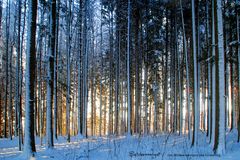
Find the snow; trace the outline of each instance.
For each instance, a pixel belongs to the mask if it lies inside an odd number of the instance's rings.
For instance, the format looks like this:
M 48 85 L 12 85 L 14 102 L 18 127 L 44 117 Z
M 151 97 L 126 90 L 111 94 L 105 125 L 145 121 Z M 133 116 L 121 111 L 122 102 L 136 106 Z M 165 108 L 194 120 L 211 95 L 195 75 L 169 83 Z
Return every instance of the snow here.
M 50 159 L 53 160 L 114 160 L 133 160 L 138 159 L 145 160 L 149 159 L 184 160 L 190 159 L 191 160 L 218 160 L 222 159 L 227 160 L 237 160 L 240 155 L 240 145 L 237 141 L 237 130 L 233 130 L 231 133 L 227 133 L 227 148 L 225 156 L 214 155 L 210 145 L 206 142 L 208 141 L 206 137 L 203 133 L 199 133 L 199 143 L 197 147 L 191 147 L 190 143 L 187 136 L 180 136 L 173 134 L 164 134 L 153 136 L 154 135 L 142 136 L 138 136 L 136 135 L 129 137 L 122 136 L 118 137 L 91 137 L 87 139 L 80 138 L 77 136 L 72 138 L 72 142 L 68 143 L 66 137 L 59 137 L 59 139 L 55 141 L 54 149 L 46 149 L 46 146 L 40 146 L 40 139 L 36 138 L 37 149 L 36 156 L 31 159 L 42 160 Z M 25 160 L 21 151 L 18 151 L 18 139 L 15 137 L 12 141 L 9 139 L 0 139 L 0 160 Z M 44 144 L 46 144 L 46 139 L 44 139 Z

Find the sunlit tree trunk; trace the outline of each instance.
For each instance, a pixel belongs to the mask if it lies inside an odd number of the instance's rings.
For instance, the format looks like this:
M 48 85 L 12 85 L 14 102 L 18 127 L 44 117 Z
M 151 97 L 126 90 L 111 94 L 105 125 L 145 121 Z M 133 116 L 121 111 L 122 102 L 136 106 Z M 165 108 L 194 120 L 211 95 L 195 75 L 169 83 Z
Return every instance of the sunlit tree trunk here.
M 88 94 L 88 33 L 87 29 L 88 29 L 87 25 L 88 9 L 88 0 L 86 0 L 84 4 L 84 13 L 83 18 L 84 16 L 83 32 L 84 50 L 83 67 L 84 68 L 83 71 L 83 102 L 84 100 L 83 105 L 83 136 L 87 137 L 87 118 Z
M 188 62 L 187 45 L 185 29 L 185 26 L 183 13 L 182 0 L 180 0 L 181 16 L 182 27 L 183 35 L 183 42 L 184 56 L 186 68 L 186 101 L 187 103 L 186 107 L 188 115 L 187 117 L 188 123 L 187 122 L 188 126 L 188 137 L 190 140 L 191 134 L 191 129 L 190 124 L 191 126 L 190 121 L 191 121 L 190 114 L 190 99 L 189 86 L 190 88 L 189 79 L 189 71 Z

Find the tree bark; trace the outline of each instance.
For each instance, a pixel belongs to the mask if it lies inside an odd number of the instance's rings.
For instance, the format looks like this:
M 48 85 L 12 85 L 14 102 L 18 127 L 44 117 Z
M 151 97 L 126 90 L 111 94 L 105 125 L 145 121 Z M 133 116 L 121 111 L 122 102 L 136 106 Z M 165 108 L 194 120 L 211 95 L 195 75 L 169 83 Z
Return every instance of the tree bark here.
M 36 58 L 35 45 L 36 27 L 37 7 L 37 0 L 29 0 L 28 7 L 29 5 L 28 20 L 28 36 L 27 40 L 26 67 L 26 91 L 25 112 L 25 136 L 24 153 L 27 158 L 33 157 L 36 151 L 35 145 L 34 130 L 34 94 L 35 88 L 34 84 L 35 80 L 35 68 Z
M 55 47 L 56 23 L 56 0 L 51 0 L 50 3 L 51 4 L 50 11 L 49 19 L 50 23 L 50 31 L 48 49 L 48 63 L 47 88 L 47 148 L 53 148 L 53 124 L 52 126 L 53 118 L 52 112 L 53 104 L 54 82 L 54 55 L 56 54 L 55 51 Z

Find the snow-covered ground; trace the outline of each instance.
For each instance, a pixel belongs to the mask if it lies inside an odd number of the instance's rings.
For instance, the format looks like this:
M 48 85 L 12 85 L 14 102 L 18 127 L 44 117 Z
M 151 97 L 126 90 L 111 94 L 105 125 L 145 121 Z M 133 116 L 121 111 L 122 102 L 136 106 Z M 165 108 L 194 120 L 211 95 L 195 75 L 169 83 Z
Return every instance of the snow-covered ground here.
M 123 136 L 119 137 L 109 137 L 111 138 L 103 137 L 100 138 L 92 137 L 85 139 L 77 137 L 71 137 L 71 143 L 67 143 L 65 137 L 59 137 L 59 139 L 55 141 L 55 145 L 54 149 L 50 150 L 46 150 L 45 146 L 40 146 L 39 138 L 36 138 L 36 144 L 37 153 L 35 159 L 40 160 L 44 160 L 48 159 L 53 160 L 146 160 L 150 159 L 163 160 L 210 160 L 240 160 L 240 144 L 236 143 L 237 138 L 236 131 L 227 134 L 227 153 L 222 157 L 213 154 L 210 146 L 207 142 L 207 140 L 203 134 L 201 133 L 198 146 L 196 147 L 191 147 L 188 140 L 187 136 L 180 136 L 171 134 L 167 135 L 168 134 L 153 136 L 137 136 L 127 137 Z M 22 152 L 18 151 L 18 142 L 16 137 L 12 141 L 8 139 L 0 139 L 0 160 L 23 160 Z

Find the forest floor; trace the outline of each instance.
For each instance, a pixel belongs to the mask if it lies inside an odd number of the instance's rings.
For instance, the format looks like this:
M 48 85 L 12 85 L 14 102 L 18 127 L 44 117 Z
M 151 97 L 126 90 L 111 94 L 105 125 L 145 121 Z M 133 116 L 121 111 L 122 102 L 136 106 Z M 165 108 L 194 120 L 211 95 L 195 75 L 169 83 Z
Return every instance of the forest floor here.
M 228 160 L 240 160 L 240 144 L 236 142 L 237 140 L 237 131 L 233 131 L 227 134 L 227 145 L 226 143 L 227 150 L 225 155 L 221 157 L 218 155 L 214 155 L 206 137 L 203 133 L 199 133 L 199 142 L 197 147 L 191 147 L 187 136 L 180 136 L 172 134 L 141 136 L 136 135 L 131 137 L 124 136 L 118 137 L 90 137 L 87 139 L 77 137 L 71 137 L 71 142 L 67 143 L 65 137 L 60 137 L 54 141 L 55 144 L 54 149 L 46 150 L 46 145 L 40 146 L 40 139 L 36 137 L 36 145 L 37 153 L 34 159 L 41 160 L 114 160 L 147 160 L 151 159 L 162 160 Z M 7 139 L 0 139 L 0 160 L 24 160 L 22 152 L 18 150 L 18 142 L 17 138 L 13 138 L 13 140 Z M 43 144 L 46 142 L 43 139 Z

